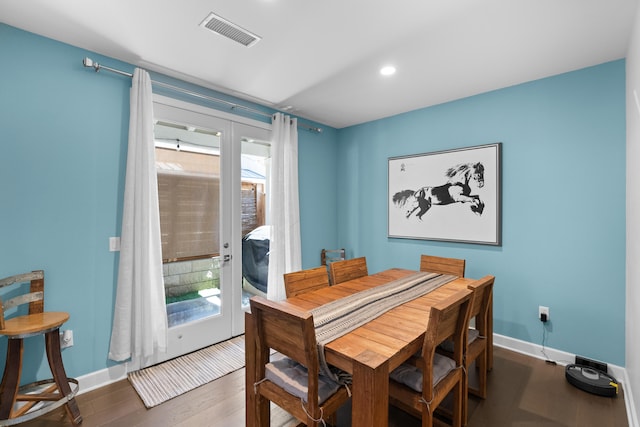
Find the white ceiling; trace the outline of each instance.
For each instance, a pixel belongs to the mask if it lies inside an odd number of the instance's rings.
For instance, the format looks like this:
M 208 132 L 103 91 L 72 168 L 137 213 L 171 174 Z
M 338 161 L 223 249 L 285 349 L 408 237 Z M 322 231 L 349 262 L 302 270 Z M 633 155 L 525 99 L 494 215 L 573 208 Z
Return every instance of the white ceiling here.
M 278 109 L 292 106 L 291 113 L 337 128 L 353 125 L 625 57 L 638 0 L 192 0 L 1 0 L 0 5 L 0 22 L 127 62 Z M 198 25 L 211 11 L 263 38 L 250 49 L 205 29 Z M 378 69 L 389 62 L 399 70 L 393 77 L 380 77 Z

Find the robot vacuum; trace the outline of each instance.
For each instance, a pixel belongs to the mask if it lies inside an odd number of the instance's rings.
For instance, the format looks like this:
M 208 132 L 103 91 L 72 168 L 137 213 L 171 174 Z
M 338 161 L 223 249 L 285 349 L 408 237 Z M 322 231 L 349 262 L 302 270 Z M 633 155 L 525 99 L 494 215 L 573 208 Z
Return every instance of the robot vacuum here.
M 601 396 L 614 397 L 618 394 L 618 383 L 616 379 L 604 372 L 591 367 L 574 364 L 566 365 L 565 372 L 565 376 L 568 382 L 574 386 L 584 391 Z

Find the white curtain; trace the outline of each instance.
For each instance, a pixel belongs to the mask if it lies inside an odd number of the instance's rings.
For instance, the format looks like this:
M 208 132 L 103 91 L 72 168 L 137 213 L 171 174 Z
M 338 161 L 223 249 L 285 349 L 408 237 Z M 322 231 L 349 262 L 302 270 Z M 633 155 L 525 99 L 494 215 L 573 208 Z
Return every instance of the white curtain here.
M 109 354 L 109 358 L 116 361 L 122 361 L 130 358 L 142 360 L 157 353 L 166 352 L 167 340 L 167 321 L 163 278 L 158 199 L 153 130 L 153 109 L 151 81 L 148 72 L 136 68 L 133 77 L 130 98 L 130 124 L 121 237 L 121 245 L 117 291 Z
M 300 218 L 299 210 L 298 175 L 298 147 L 297 120 L 281 113 L 276 113 L 272 118 L 272 136 L 271 153 L 272 157 L 271 172 L 270 199 L 271 223 L 272 227 L 270 244 L 267 297 L 271 300 L 281 300 L 285 298 L 283 273 L 301 270 Z

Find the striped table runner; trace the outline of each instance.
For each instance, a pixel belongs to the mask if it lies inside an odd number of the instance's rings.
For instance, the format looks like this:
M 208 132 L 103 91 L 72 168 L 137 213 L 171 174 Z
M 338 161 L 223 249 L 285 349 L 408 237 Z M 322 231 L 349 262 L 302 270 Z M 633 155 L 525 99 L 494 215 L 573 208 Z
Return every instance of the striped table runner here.
M 362 291 L 310 310 L 313 315 L 321 369 L 323 374 L 342 384 L 350 383 L 350 375 L 330 369 L 326 361 L 324 349 L 326 344 L 371 321 L 393 308 L 419 297 L 457 278 L 456 276 L 424 272 L 417 272 L 406 277 L 392 281 L 386 284 Z

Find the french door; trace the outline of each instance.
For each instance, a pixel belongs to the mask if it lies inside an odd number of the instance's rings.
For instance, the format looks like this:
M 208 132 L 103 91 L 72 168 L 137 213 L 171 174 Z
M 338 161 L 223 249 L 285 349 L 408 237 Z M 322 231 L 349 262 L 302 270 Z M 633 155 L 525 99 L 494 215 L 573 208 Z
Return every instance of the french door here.
M 255 158 L 263 159 L 267 166 L 271 125 L 161 96 L 154 96 L 155 135 L 163 250 L 163 264 L 169 329 L 167 354 L 158 354 L 150 364 L 173 358 L 244 333 L 243 311 L 249 296 L 243 289 L 242 242 L 247 219 L 242 207 L 247 204 L 242 189 L 260 189 L 260 196 L 264 196 L 264 185 L 260 186 L 260 179 L 266 182 L 267 170 L 247 170 L 242 159 L 249 153 L 262 152 Z M 257 225 L 266 223 L 268 207 L 263 205 L 255 211 L 263 215 L 258 218 L 249 218 Z

